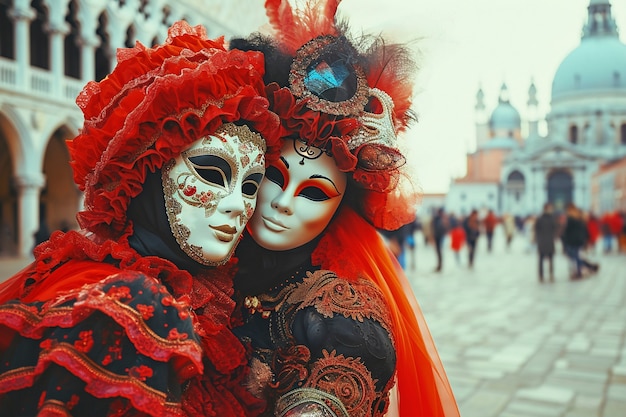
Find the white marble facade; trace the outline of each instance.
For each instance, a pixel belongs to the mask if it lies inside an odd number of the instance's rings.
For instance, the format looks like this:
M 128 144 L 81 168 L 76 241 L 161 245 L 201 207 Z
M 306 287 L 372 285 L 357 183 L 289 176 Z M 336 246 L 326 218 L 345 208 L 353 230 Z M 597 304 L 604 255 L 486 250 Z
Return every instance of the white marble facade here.
M 467 180 L 453 181 L 446 204 L 447 211 L 467 210 L 457 195 L 475 193 L 465 201 L 476 200 L 474 208 L 490 207 L 500 214 L 507 213 L 522 216 L 540 213 L 544 203 L 550 201 L 561 211 L 568 202 L 572 202 L 584 210 L 590 210 L 593 206 L 591 199 L 591 180 L 601 164 L 626 157 L 626 45 L 620 41 L 618 29 L 611 13 L 610 0 L 589 0 L 587 21 L 584 25 L 580 45 L 566 55 L 555 73 L 552 85 L 550 111 L 546 116 L 547 136 L 541 137 L 537 132 L 537 120 L 528 120 L 527 136 L 521 139 L 519 147 L 514 147 L 502 140 L 503 128 L 515 133 L 519 127 L 519 120 L 514 117 L 517 112 L 502 106 L 509 104 L 501 101 L 488 119 L 485 115 L 484 96 L 480 90 L 477 95 L 477 134 L 478 152 L 487 147 L 501 149 L 506 155 L 500 167 L 500 180 L 496 187 L 498 196 L 495 200 L 481 191 L 473 191 Z M 535 85 L 530 84 L 527 113 L 532 114 L 537 105 Z M 479 180 L 474 186 L 479 190 L 484 189 Z

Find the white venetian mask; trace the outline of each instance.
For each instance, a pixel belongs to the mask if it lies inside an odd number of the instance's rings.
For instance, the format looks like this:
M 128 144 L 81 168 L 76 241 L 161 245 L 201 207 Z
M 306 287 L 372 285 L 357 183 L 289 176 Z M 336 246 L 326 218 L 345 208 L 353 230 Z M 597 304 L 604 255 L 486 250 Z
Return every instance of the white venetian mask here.
M 280 160 L 268 167 L 265 178 L 260 188 L 257 203 L 257 211 L 248 224 L 248 229 L 255 241 L 261 246 L 269 250 L 283 251 L 302 246 L 320 235 L 329 223 L 341 202 L 347 186 L 347 175 L 338 169 L 333 158 L 317 148 L 309 147 L 300 141 L 286 140 L 282 147 Z
M 163 168 L 162 179 L 168 218 L 172 232 L 182 250 L 191 258 L 204 265 L 219 265 L 228 261 L 245 226 L 255 209 L 257 192 L 265 170 L 264 154 L 265 144 L 261 136 L 250 131 L 247 126 L 238 126 L 231 124 L 224 124 L 215 134 L 199 139 Z

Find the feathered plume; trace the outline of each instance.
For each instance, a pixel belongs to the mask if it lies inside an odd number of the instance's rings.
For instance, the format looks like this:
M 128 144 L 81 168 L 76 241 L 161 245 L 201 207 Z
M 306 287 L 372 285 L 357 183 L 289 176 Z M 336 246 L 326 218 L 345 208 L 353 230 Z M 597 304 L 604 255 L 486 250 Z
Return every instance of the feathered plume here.
M 284 52 L 292 55 L 305 43 L 319 36 L 328 35 L 337 36 L 338 32 L 335 26 L 335 16 L 339 4 L 341 0 L 307 0 L 305 9 L 296 9 L 295 14 L 288 0 L 266 0 L 265 4 L 266 12 L 270 23 L 276 33 L 276 38 L 279 42 Z
M 382 37 L 376 37 L 363 54 L 365 58 L 364 62 L 367 67 L 365 71 L 367 75 L 368 85 L 386 92 L 393 99 L 394 107 L 394 115 L 398 124 L 397 128 L 401 130 L 405 128 L 415 119 L 415 115 L 410 109 L 412 101 L 414 81 L 417 66 L 407 46 L 399 44 L 386 44 Z

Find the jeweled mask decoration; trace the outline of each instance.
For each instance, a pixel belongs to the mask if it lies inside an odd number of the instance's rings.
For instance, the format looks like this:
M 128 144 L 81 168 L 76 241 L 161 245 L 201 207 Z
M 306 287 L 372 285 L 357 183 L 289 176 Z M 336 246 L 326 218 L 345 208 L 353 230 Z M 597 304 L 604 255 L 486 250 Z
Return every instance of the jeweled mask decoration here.
M 315 38 L 299 48 L 292 64 L 289 78 L 290 88 L 294 95 L 307 102 L 307 107 L 313 110 L 320 111 L 331 114 L 344 116 L 357 115 L 361 112 L 367 103 L 368 89 L 367 81 L 363 70 L 356 60 L 356 52 L 345 38 L 327 35 Z

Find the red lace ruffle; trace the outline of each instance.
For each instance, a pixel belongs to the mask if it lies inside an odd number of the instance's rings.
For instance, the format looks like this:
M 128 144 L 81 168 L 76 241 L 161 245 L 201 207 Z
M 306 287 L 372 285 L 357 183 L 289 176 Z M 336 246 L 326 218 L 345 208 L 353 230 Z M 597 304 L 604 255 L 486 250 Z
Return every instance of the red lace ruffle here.
M 305 100 L 298 102 L 288 88 L 280 88 L 278 84 L 272 82 L 266 89 L 271 109 L 278 114 L 281 122 L 280 133 L 280 138 L 297 138 L 312 146 L 323 149 L 330 143 L 332 147 L 333 156 L 340 170 L 344 172 L 351 172 L 356 168 L 357 158 L 351 153 L 346 144 L 349 133 L 353 132 L 359 125 L 357 119 L 337 116 L 309 109 Z
M 153 172 L 161 167 L 192 142 L 211 133 L 224 122 L 248 121 L 267 140 L 269 159 L 278 155 L 280 144 L 276 132 L 279 124 L 277 116 L 269 111 L 262 78 L 264 71 L 263 57 L 259 52 L 226 51 L 222 37 L 214 41 L 206 39 L 206 33 L 200 26 L 192 28 L 184 22 L 177 22 L 170 31 L 166 44 L 147 49 L 139 43 L 133 48 L 120 50 L 117 66 L 110 75 L 100 82 L 89 82 L 76 100 L 86 119 L 81 133 L 68 145 L 72 159 L 75 181 L 85 193 L 85 210 L 78 215 L 80 226 L 108 238 L 115 238 L 127 231 L 126 212 L 130 199 L 140 193 L 148 170 Z

